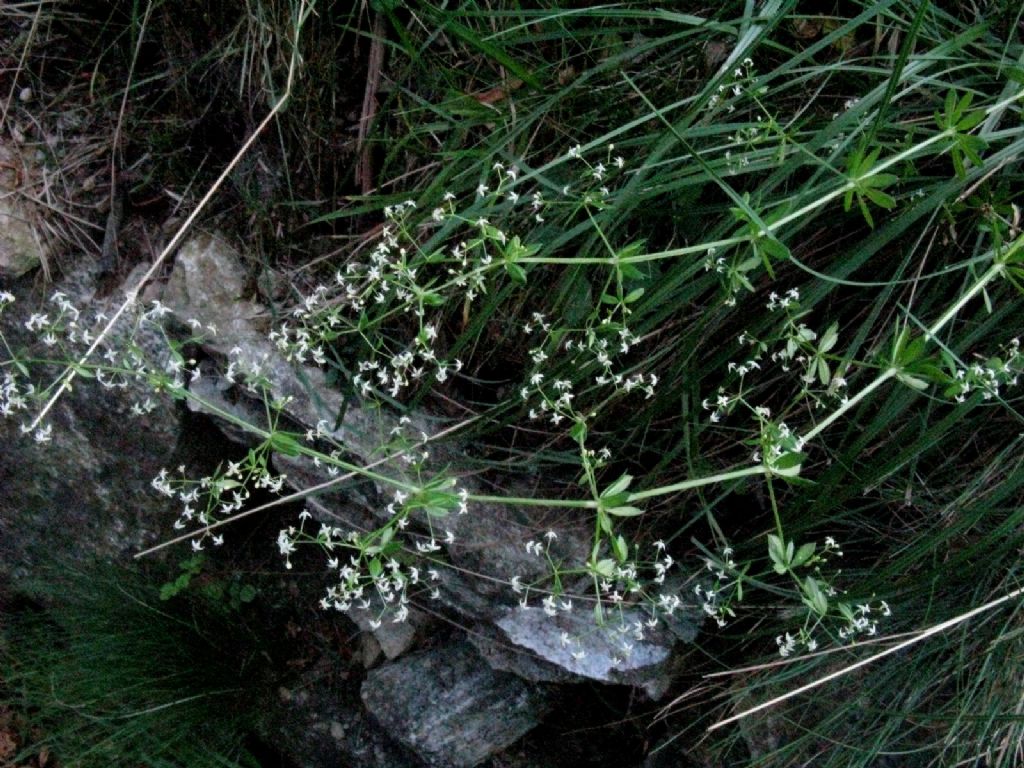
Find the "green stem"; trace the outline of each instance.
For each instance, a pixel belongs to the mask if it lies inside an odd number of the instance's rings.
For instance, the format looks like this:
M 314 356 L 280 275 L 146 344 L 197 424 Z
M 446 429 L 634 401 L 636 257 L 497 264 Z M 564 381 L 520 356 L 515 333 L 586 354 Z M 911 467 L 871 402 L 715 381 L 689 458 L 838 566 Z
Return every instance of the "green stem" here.
M 954 132 L 947 129 L 912 147 L 897 154 L 871 169 L 861 177 L 845 182 L 835 189 L 815 199 L 806 205 L 768 225 L 757 233 L 756 237 L 762 237 L 773 232 L 840 197 L 856 187 L 859 182 L 874 176 L 918 153 L 930 145 L 952 136 Z M 751 241 L 755 235 L 730 237 L 715 241 L 664 251 L 638 255 L 619 259 L 604 257 L 529 257 L 519 260 L 524 263 L 565 264 L 591 264 L 640 263 L 696 253 L 706 252 L 710 248 L 720 249 Z
M 717 483 L 763 474 L 767 470 L 761 465 L 757 465 L 701 478 L 692 479 L 657 488 L 651 489 L 630 494 L 627 500 L 630 503 L 656 497 Z
M 586 509 L 598 509 L 598 502 L 591 500 L 557 499 L 505 496 L 481 495 L 471 495 L 466 498 L 471 501 L 497 504 L 552 507 Z
M 386 476 L 306 447 L 299 445 L 300 454 L 309 458 L 315 458 L 376 482 L 410 492 L 418 492 L 421 487 L 392 477 Z M 224 410 L 186 389 L 168 387 L 168 391 L 180 397 L 189 399 L 201 405 L 219 417 L 267 442 L 271 439 L 272 433 Z
M 973 298 L 995 277 L 1003 271 L 1005 261 L 996 261 L 982 276 L 969 291 L 959 298 L 957 302 L 950 306 L 947 310 L 927 331 L 929 337 L 935 337 L 944 326 Z M 1014 253 L 1020 246 L 1024 239 L 1018 239 L 1007 253 L 1004 259 Z
M 801 437 L 804 443 L 808 442 L 826 429 L 848 411 L 853 408 L 891 378 L 897 374 L 898 368 L 887 368 L 867 386 L 844 403 L 825 419 Z
M 769 494 L 770 502 L 776 526 L 776 531 L 781 542 L 785 543 L 785 538 L 778 506 L 770 472 L 766 477 Z

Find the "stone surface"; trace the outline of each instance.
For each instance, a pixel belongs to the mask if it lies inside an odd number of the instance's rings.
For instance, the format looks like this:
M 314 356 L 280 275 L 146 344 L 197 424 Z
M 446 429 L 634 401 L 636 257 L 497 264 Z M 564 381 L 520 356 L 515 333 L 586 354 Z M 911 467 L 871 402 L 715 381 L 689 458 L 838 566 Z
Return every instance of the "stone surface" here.
M 423 763 L 410 752 L 392 741 L 362 708 L 357 692 L 346 681 L 333 680 L 330 669 L 318 669 L 305 674 L 293 683 L 279 689 L 277 698 L 265 708 L 266 715 L 259 725 L 260 737 L 268 743 L 291 765 L 300 768 L 334 768 L 338 766 L 358 766 L 362 768 L 423 768 Z
M 36 267 L 47 259 L 47 248 L 35 223 L 36 213 L 35 206 L 18 191 L 24 183 L 24 177 L 29 171 L 20 153 L 4 145 L 0 145 L 0 277 L 11 279 L 19 277 Z
M 194 319 L 218 329 L 203 345 L 215 356 L 259 364 L 270 383 L 272 399 L 291 398 L 285 412 L 289 428 L 303 433 L 323 419 L 333 426 L 344 409 L 344 419 L 329 433 L 333 440 L 345 447 L 349 461 L 365 465 L 376 459 L 392 431 L 398 426 L 398 416 L 379 409 L 345 405 L 341 394 L 327 383 L 324 371 L 312 366 L 295 367 L 285 360 L 267 336 L 268 311 L 244 298 L 245 271 L 238 253 L 220 238 L 203 234 L 183 245 L 162 299 L 182 323 Z M 453 534 L 455 542 L 446 546 L 450 559 L 461 568 L 477 575 L 471 580 L 448 576 L 441 585 L 449 605 L 465 617 L 476 618 L 495 612 L 494 598 L 510 600 L 506 583 L 514 574 L 529 582 L 545 575 L 546 560 L 527 553 L 524 545 L 541 530 L 556 529 L 560 537 L 552 543 L 552 557 L 577 562 L 586 558 L 590 520 L 554 516 L 549 510 L 492 504 L 474 504 L 470 514 L 447 516 L 436 526 Z M 267 427 L 263 399 L 223 379 L 221 365 L 204 364 L 201 376 L 191 383 L 190 390 L 208 403 L 243 420 Z M 349 521 L 353 528 L 365 528 L 370 523 L 353 508 L 353 502 L 384 520 L 389 490 L 366 482 L 346 504 L 329 505 L 336 516 L 328 522 L 342 525 L 349 514 L 360 518 Z M 276 461 L 296 490 L 328 483 L 331 475 L 304 457 L 277 456 Z M 458 461 L 458 446 L 430 444 L 433 460 L 439 466 Z M 428 418 L 416 415 L 404 429 L 409 436 L 437 431 Z M 244 444 L 254 440 L 245 431 L 222 419 L 218 422 L 232 438 Z M 376 471 L 403 478 L 405 467 L 398 459 L 383 463 Z M 471 492 L 480 491 L 469 478 L 461 483 Z M 531 495 L 531 488 L 510 488 L 508 492 Z M 189 406 L 212 414 L 211 410 L 191 401 Z
M 126 558 L 170 532 L 175 504 L 153 492 L 149 482 L 162 468 L 182 463 L 179 442 L 179 418 L 173 401 L 154 397 L 155 409 L 144 417 L 131 417 L 131 406 L 152 394 L 142 385 L 131 381 L 126 388 L 104 388 L 94 380 L 80 379 L 57 402 L 46 421 L 51 425 L 51 442 L 39 444 L 19 432 L 19 426 L 35 414 L 0 419 L 0 439 L 5 447 L 0 453 L 0 576 L 21 577 L 37 564 L 57 559 L 71 563 L 98 558 Z M 73 303 L 92 312 L 111 311 L 121 294 L 102 300 L 94 297 L 95 286 L 89 273 L 80 271 L 41 292 L 25 280 L 8 284 L 17 299 L 0 317 L 5 337 L 14 350 L 37 351 L 43 346 L 23 325 L 32 312 L 50 308 L 47 299 L 56 289 L 65 292 Z M 55 366 L 46 371 L 41 380 L 50 383 L 62 370 Z M 155 355 L 161 346 L 151 338 Z
M 530 652 L 535 658 L 523 653 L 492 651 L 487 655 L 492 664 L 530 679 L 555 682 L 565 681 L 564 673 L 599 682 L 643 686 L 652 698 L 659 698 L 670 685 L 670 665 L 674 637 L 662 629 L 644 627 L 646 616 L 637 610 L 608 611 L 605 626 L 597 626 L 590 611 L 579 608 L 549 616 L 539 607 L 522 608 L 508 608 L 495 622 L 505 641 L 498 649 L 510 646 Z M 550 667 L 555 668 L 549 677 L 543 672 Z
M 548 617 L 540 610 L 521 611 L 514 604 L 508 581 L 515 575 L 528 584 L 545 578 L 548 560 L 528 552 L 524 544 L 550 530 L 558 534 L 548 545 L 554 561 L 583 563 L 589 555 L 590 523 L 588 516 L 534 507 L 473 502 L 467 514 L 453 514 L 430 521 L 438 538 L 449 532 L 454 541 L 443 545 L 454 568 L 440 569 L 441 604 L 464 622 L 482 626 L 476 644 L 491 665 L 533 681 L 560 682 L 585 680 L 643 686 L 650 696 L 659 697 L 669 684 L 671 648 L 677 639 L 692 641 L 701 618 L 681 612 L 669 621 L 669 633 L 660 628 L 637 639 L 633 628 L 647 617 L 633 610 L 625 613 L 628 632 L 596 628 L 589 610 Z M 291 398 L 283 413 L 287 429 L 303 433 L 323 419 L 332 426 L 330 436 L 345 449 L 350 463 L 365 465 L 379 458 L 379 448 L 399 425 L 398 417 L 381 409 L 346 405 L 319 368 L 291 366 L 269 340 L 265 323 L 270 313 L 244 297 L 245 271 L 238 253 L 217 237 L 204 234 L 187 243 L 179 253 L 163 299 L 182 322 L 192 318 L 217 328 L 217 334 L 203 343 L 215 357 L 259 363 L 271 383 L 273 398 Z M 310 503 L 311 511 L 324 522 L 364 531 L 386 520 L 390 490 L 375 482 L 352 483 Z M 266 428 L 265 405 L 261 398 L 222 377 L 223 364 L 211 360 L 202 365 L 201 375 L 192 382 L 191 391 L 213 407 Z M 308 457 L 276 456 L 275 461 L 293 489 L 306 489 L 327 483 L 331 478 L 325 467 L 316 467 Z M 385 630 L 386 623 L 373 633 L 384 654 L 393 659 L 413 646 L 415 632 L 405 629 Z M 451 441 L 428 445 L 432 465 L 459 465 L 461 447 Z M 436 432 L 428 416 L 414 415 L 402 431 L 411 436 Z M 254 439 L 228 420 L 219 420 L 227 434 L 243 444 Z M 403 478 L 405 468 L 396 458 L 377 467 L 378 472 Z M 533 496 L 533 489 L 510 482 L 504 492 L 514 496 Z M 462 478 L 459 485 L 474 494 L 486 492 L 471 478 Z M 426 530 L 426 518 L 413 518 L 422 530 Z M 212 412 L 209 407 L 190 402 L 190 407 Z M 371 626 L 355 617 L 365 631 Z M 563 632 L 573 640 L 563 643 Z
M 397 623 L 388 619 L 383 620 L 377 628 L 371 623 L 376 616 L 377 612 L 360 609 L 356 607 L 345 614 L 357 624 L 361 630 L 372 634 L 384 655 L 389 660 L 395 659 L 410 649 L 416 641 L 416 626 L 425 623 L 425 617 L 415 609 L 409 608 L 409 616 L 406 621 Z
M 422 757 L 430 765 L 439 768 L 472 768 L 513 743 L 538 724 L 547 708 L 545 692 L 513 675 L 492 670 L 469 643 L 462 642 L 438 647 L 400 659 L 370 672 L 362 687 L 362 699 L 367 709 L 389 734 Z

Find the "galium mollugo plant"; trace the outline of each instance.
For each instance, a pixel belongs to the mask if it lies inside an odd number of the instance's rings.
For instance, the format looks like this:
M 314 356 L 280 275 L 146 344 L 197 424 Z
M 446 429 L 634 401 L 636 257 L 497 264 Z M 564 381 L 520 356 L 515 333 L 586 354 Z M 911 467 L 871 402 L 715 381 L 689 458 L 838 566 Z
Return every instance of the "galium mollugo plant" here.
M 561 506 L 593 517 L 593 537 L 586 561 L 567 564 L 550 556 L 555 531 L 523 546 L 547 567 L 548 577 L 529 583 L 510 573 L 507 586 L 517 601 L 552 616 L 588 602 L 599 624 L 633 606 L 647 610 L 649 623 L 682 607 L 684 598 L 666 585 L 666 573 L 676 564 L 662 541 L 641 561 L 641 544 L 629 539 L 629 520 L 643 516 L 645 501 L 746 478 L 763 478 L 771 496 L 776 531 L 767 537 L 767 564 L 789 582 L 807 613 L 803 625 L 777 642 L 781 655 L 817 648 L 817 629 L 828 625 L 839 640 L 878 631 L 873 617 L 890 613 L 887 603 L 846 599 L 821 568 L 840 551 L 834 541 L 800 543 L 788 537 L 772 484 L 797 479 L 809 461 L 816 437 L 893 380 L 918 391 L 941 385 L 945 396 L 961 403 L 974 393 L 987 400 L 1017 383 L 1022 364 L 1017 342 L 982 363 L 959 360 L 940 336 L 964 307 L 999 278 L 1020 279 L 1021 239 L 997 243 L 979 262 L 989 265 L 931 325 L 914 329 L 908 319 L 897 324 L 891 344 L 858 361 L 842 353 L 840 324 L 813 324 L 795 287 L 772 292 L 765 307 L 779 321 L 757 336 L 745 330 L 737 340 L 744 354 L 727 365 L 722 386 L 703 400 L 710 424 L 728 426 L 745 413 L 750 461 L 732 470 L 637 490 L 630 474 L 611 475 L 614 456 L 592 427 L 604 411 L 623 398 L 652 399 L 662 381 L 634 355 L 644 340 L 633 317 L 644 296 L 642 264 L 696 256 L 723 281 L 722 306 L 734 306 L 791 255 L 781 239 L 786 228 L 841 200 L 874 227 L 871 208 L 892 209 L 900 199 L 887 191 L 900 179 L 889 171 L 930 151 L 952 154 L 956 174 L 980 160 L 981 145 L 970 139 L 981 120 L 955 97 L 937 119 L 941 131 L 892 156 L 855 148 L 838 179 L 767 211 L 748 196 L 734 197 L 734 236 L 649 254 L 639 242 L 617 249 L 600 216 L 616 206 L 615 180 L 629 173 L 628 163 L 609 146 L 604 159 L 591 161 L 578 145 L 565 155 L 578 180 L 556 196 L 523 186 L 528 179 L 515 167 L 496 162 L 467 202 L 449 194 L 426 216 L 414 200 L 388 207 L 379 239 L 366 258 L 353 258 L 338 267 L 331 282 L 315 286 L 269 336 L 278 352 L 293 364 L 327 365 L 332 352 L 343 347 L 358 358 L 351 386 L 365 400 L 385 408 L 462 374 L 464 362 L 443 350 L 446 319 L 471 314 L 483 296 L 530 285 L 532 271 L 589 265 L 605 270 L 594 309 L 571 324 L 535 306 L 520 327 L 530 362 L 513 391 L 519 414 L 575 448 L 582 499 L 484 496 L 464 487 L 448 469 L 431 468 L 430 436 L 395 433 L 383 452 L 405 465 L 403 472 L 377 472 L 346 460 L 325 422 L 300 435 L 280 430 L 276 418 L 288 405 L 273 398 L 263 365 L 232 353 L 223 375 L 265 400 L 267 420 L 258 425 L 218 412 L 258 438 L 246 457 L 196 481 L 165 470 L 153 482 L 154 489 L 183 503 L 175 528 L 190 531 L 193 549 L 225 541 L 216 525 L 241 510 L 255 487 L 281 493 L 287 478 L 270 468 L 274 452 L 306 457 L 336 475 L 365 476 L 388 490 L 387 521 L 374 530 L 361 531 L 314 523 L 308 510 L 278 535 L 277 546 L 287 565 L 299 546 L 319 548 L 336 583 L 328 587 L 320 605 L 340 611 L 377 608 L 376 621 L 403 621 L 415 594 L 439 599 L 444 546 L 456 535 L 443 524 L 448 515 L 472 514 L 474 502 Z M 160 321 L 167 309 L 158 304 L 126 314 L 124 328 L 92 361 L 75 364 L 77 374 L 107 388 L 142 382 L 156 395 L 192 399 L 217 412 L 187 387 L 202 371 L 183 351 L 217 330 L 192 321 L 190 338 L 173 340 Z M 33 314 L 26 323 L 45 355 L 7 349 L 0 412 L 18 416 L 51 394 L 32 380 L 30 368 L 72 359 L 103 318 L 86 322 L 81 311 L 58 293 L 49 312 Z M 604 253 L 574 257 L 546 253 L 542 243 L 512 232 L 517 225 L 543 224 L 553 207 L 561 207 L 590 224 Z M 707 560 L 715 580 L 692 588 L 701 609 L 720 626 L 736 615 L 751 564 L 737 565 L 727 546 L 716 560 Z M 133 339 L 143 326 L 163 335 L 169 355 L 158 365 Z M 788 396 L 761 402 L 769 372 L 797 385 Z M 752 75 L 745 62 L 731 91 L 739 99 Z M 754 143 L 789 140 L 770 115 L 771 129 Z M 28 430 L 41 443 L 50 438 L 50 425 L 30 423 Z M 567 592 L 581 578 L 592 586 L 586 595 Z M 149 395 L 132 409 L 140 417 L 153 405 Z M 747 130 L 739 139 L 751 143 L 756 138 Z M 0 311 L 14 299 L 3 294 Z

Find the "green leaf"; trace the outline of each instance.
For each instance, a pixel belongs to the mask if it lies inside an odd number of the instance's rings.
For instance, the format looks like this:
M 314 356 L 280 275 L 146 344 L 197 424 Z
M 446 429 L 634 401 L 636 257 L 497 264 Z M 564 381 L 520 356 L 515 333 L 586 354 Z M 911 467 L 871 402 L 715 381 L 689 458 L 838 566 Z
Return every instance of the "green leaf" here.
M 628 557 L 628 545 L 625 539 L 621 534 L 611 539 L 611 546 L 614 553 L 619 562 L 624 562 Z
M 619 517 L 634 517 L 643 514 L 643 510 L 636 507 L 626 505 L 628 506 L 619 506 L 608 508 L 607 512 L 611 515 Z
M 968 114 L 957 123 L 957 130 L 965 132 L 970 131 L 986 119 L 986 114 L 984 110 L 980 109 Z
M 856 196 L 859 208 L 863 217 L 870 228 L 874 230 L 874 220 L 865 202 L 865 199 L 859 191 Z
M 432 307 L 439 307 L 445 305 L 445 298 L 438 293 L 429 291 L 422 294 L 421 300 L 424 305 Z
M 884 173 L 880 173 L 862 179 L 859 184 L 859 188 L 865 191 L 874 189 L 879 190 L 883 189 L 899 181 L 899 177 L 893 174 Z
M 301 444 L 292 436 L 284 432 L 273 432 L 268 441 L 271 450 L 282 454 L 286 456 L 296 456 L 300 455 L 302 448 Z
M 90 379 L 95 378 L 95 372 L 91 369 L 77 363 L 71 363 L 70 367 L 75 374 L 83 378 L 88 378 Z
M 623 277 L 628 279 L 639 280 L 644 278 L 644 274 L 633 264 L 626 262 L 617 262 L 617 266 Z
M 787 569 L 788 561 L 785 554 L 785 546 L 781 538 L 774 534 L 768 534 L 768 549 L 769 557 L 773 564 L 774 569 L 777 573 L 782 574 L 786 573 Z
M 624 300 L 624 304 L 629 304 L 633 303 L 641 297 L 642 297 L 646 290 L 642 287 L 638 287 L 627 294 Z
M 956 107 L 957 105 L 956 92 L 954 89 L 950 88 L 947 92 L 944 103 L 944 111 L 945 115 L 949 120 L 949 124 L 951 125 L 955 124 Z
M 792 565 L 795 568 L 802 566 L 810 560 L 816 549 L 816 544 L 812 541 L 801 546 L 797 551 L 794 557 Z
M 504 265 L 506 271 L 512 280 L 522 285 L 526 285 L 527 281 L 526 271 L 520 266 L 511 262 L 506 262 Z
M 828 328 L 823 335 L 818 349 L 823 353 L 830 351 L 838 341 L 838 322 L 833 322 Z
M 887 193 L 877 189 L 866 188 L 863 193 L 878 206 L 884 209 L 889 210 L 893 209 L 896 205 L 895 199 Z
M 806 458 L 807 454 L 803 452 L 787 452 L 777 459 L 772 465 L 773 469 L 778 470 L 786 470 L 801 466 L 804 459 Z
M 819 380 L 823 386 L 827 386 L 831 379 L 831 375 L 829 367 L 825 359 L 819 357 L 817 360 L 817 371 Z
M 621 494 L 628 489 L 633 479 L 631 475 L 624 474 L 602 492 L 600 498 L 605 499 Z
M 515 261 L 519 259 L 532 256 L 540 250 L 540 246 L 535 244 L 527 246 L 522 244 L 520 237 L 516 234 L 507 244 L 504 251 L 506 261 Z
M 374 558 L 368 562 L 368 570 L 371 578 L 376 579 L 381 575 L 383 568 L 381 561 L 378 558 Z
M 791 255 L 790 251 L 787 246 L 780 241 L 770 236 L 764 238 L 760 241 L 760 245 L 764 252 L 775 259 L 782 260 L 788 260 Z
M 820 616 L 824 616 L 828 610 L 828 601 L 817 580 L 813 576 L 808 576 L 801 585 L 805 596 L 803 602 L 811 608 L 816 613 Z
M 839 602 L 836 607 L 839 611 L 848 622 L 854 622 L 855 618 L 853 611 L 848 604 L 844 602 Z
M 922 379 L 908 374 L 901 371 L 896 373 L 896 379 L 914 389 L 921 391 L 928 389 L 929 383 Z

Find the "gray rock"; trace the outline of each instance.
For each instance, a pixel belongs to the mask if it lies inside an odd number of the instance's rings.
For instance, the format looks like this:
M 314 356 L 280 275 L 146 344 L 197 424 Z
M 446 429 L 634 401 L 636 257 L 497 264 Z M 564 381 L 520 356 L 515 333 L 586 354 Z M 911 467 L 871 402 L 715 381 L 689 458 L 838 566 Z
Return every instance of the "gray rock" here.
M 362 768 L 422 768 L 423 763 L 399 745 L 394 743 L 363 709 L 352 684 L 337 677 L 336 670 L 320 669 L 308 673 L 288 686 L 280 689 L 276 700 L 267 704 L 263 721 L 257 724 L 261 737 L 273 746 L 290 764 L 303 768 L 333 768 L 337 766 L 358 766 Z
M 272 399 L 291 399 L 285 411 L 292 428 L 303 433 L 324 419 L 333 425 L 344 406 L 342 395 L 327 384 L 323 370 L 310 366 L 292 366 L 267 337 L 269 312 L 244 298 L 245 271 L 238 253 L 216 236 L 201 235 L 186 243 L 179 252 L 162 300 L 183 323 L 193 319 L 218 331 L 203 344 L 215 354 L 259 364 L 270 383 Z M 546 561 L 527 553 L 524 546 L 537 530 L 556 529 L 560 537 L 551 545 L 554 557 L 576 562 L 586 558 L 589 520 L 553 519 L 549 510 L 492 504 L 476 504 L 469 515 L 450 515 L 435 526 L 453 533 L 456 542 L 447 546 L 449 556 L 459 567 L 478 575 L 469 586 L 462 580 L 446 580 L 445 592 L 461 614 L 476 617 L 495 596 L 507 597 L 507 582 L 513 575 L 530 582 L 544 575 Z M 399 423 L 398 416 L 376 408 L 347 407 L 343 421 L 329 435 L 345 448 L 351 461 L 365 465 L 379 457 L 379 450 Z M 225 380 L 211 364 L 190 385 L 191 391 L 216 409 L 191 401 L 189 407 L 215 415 L 217 409 L 263 427 L 267 425 L 263 399 Z M 330 481 L 328 471 L 305 457 L 278 456 L 276 461 L 289 476 L 289 485 L 298 490 Z M 389 495 L 388 489 L 376 486 L 376 500 L 364 493 L 356 500 L 383 520 L 387 517 L 380 499 Z M 430 449 L 438 466 L 458 461 L 458 448 L 430 445 Z M 436 432 L 426 417 L 418 416 L 404 428 L 407 435 Z M 243 444 L 253 442 L 251 434 L 223 419 L 219 420 L 227 434 Z M 405 467 L 397 458 L 378 467 L 378 472 L 404 477 Z M 354 528 L 366 527 L 364 518 L 352 520 Z M 470 479 L 462 482 L 472 492 L 479 491 Z M 343 519 L 354 511 L 334 509 Z M 528 496 L 532 489 L 514 489 Z
M 564 682 L 566 672 L 578 678 L 607 683 L 629 684 L 643 687 L 652 698 L 657 699 L 666 691 L 671 681 L 671 655 L 675 638 L 663 629 L 644 626 L 646 615 L 634 609 L 607 610 L 605 626 L 597 626 L 591 613 L 578 608 L 570 612 L 559 611 L 551 617 L 538 607 L 522 608 L 508 608 L 495 622 L 506 643 L 488 649 L 487 658 L 492 665 L 532 680 Z M 513 650 L 501 650 L 511 645 Z
M 367 709 L 388 733 L 422 757 L 429 765 L 447 768 L 472 768 L 515 742 L 539 723 L 547 708 L 545 692 L 512 675 L 492 670 L 467 642 L 435 648 L 409 656 L 371 671 L 362 687 L 362 699 Z
M 283 357 L 269 338 L 271 315 L 265 307 L 245 298 L 246 270 L 237 251 L 218 236 L 201 233 L 185 243 L 175 258 L 174 268 L 164 291 L 162 300 L 181 322 L 196 320 L 204 326 L 213 326 L 217 331 L 204 345 L 225 358 L 234 350 L 232 357 L 245 363 L 247 367 L 259 366 L 270 385 L 271 397 L 276 400 L 291 399 L 287 410 L 297 421 L 312 427 L 321 419 L 334 420 L 343 405 L 343 396 L 328 386 L 323 371 L 310 366 L 296 368 Z
M 0 420 L 0 439 L 6 447 L 0 454 L 0 574 L 16 578 L 30 572 L 39 562 L 83 562 L 98 558 L 127 558 L 168 532 L 178 505 L 154 492 L 149 483 L 161 469 L 182 463 L 178 452 L 179 418 L 173 402 L 153 395 L 144 384 L 129 380 L 124 387 L 105 388 L 94 380 L 80 378 L 59 399 L 45 421 L 51 426 L 51 441 L 41 444 L 20 433 L 19 426 L 36 415 L 27 413 Z M 44 297 L 23 281 L 10 286 L 18 299 L 0 317 L 5 338 L 14 350 L 45 350 L 23 324 L 31 313 L 51 309 L 48 297 L 55 290 L 64 291 L 78 308 L 111 312 L 121 294 L 103 300 L 95 298 L 91 274 L 80 271 L 49 287 Z M 135 339 L 159 357 L 162 343 L 143 330 Z M 130 416 L 132 405 L 149 397 L 156 405 L 146 416 Z M 47 384 L 60 374 L 62 368 L 53 365 L 40 377 Z
M 21 276 L 47 260 L 48 250 L 40 229 L 35 226 L 36 207 L 20 193 L 16 174 L 31 172 L 20 153 L 6 145 L 0 145 L 0 277 L 12 279 Z
M 205 326 L 215 325 L 217 343 L 222 346 L 254 341 L 268 344 L 266 333 L 269 318 L 262 306 L 243 298 L 246 280 L 246 271 L 237 252 L 225 241 L 213 234 L 201 233 L 186 241 L 175 257 L 174 268 L 164 291 L 163 302 L 183 320 L 195 318 Z
M 378 612 L 354 608 L 345 614 L 354 621 L 361 630 L 372 634 L 384 655 L 389 660 L 393 660 L 407 651 L 413 646 L 416 636 L 416 627 L 426 623 L 426 619 L 422 613 L 412 607 L 408 609 L 409 615 L 406 621 L 396 623 L 387 618 L 377 626 L 372 623 Z

